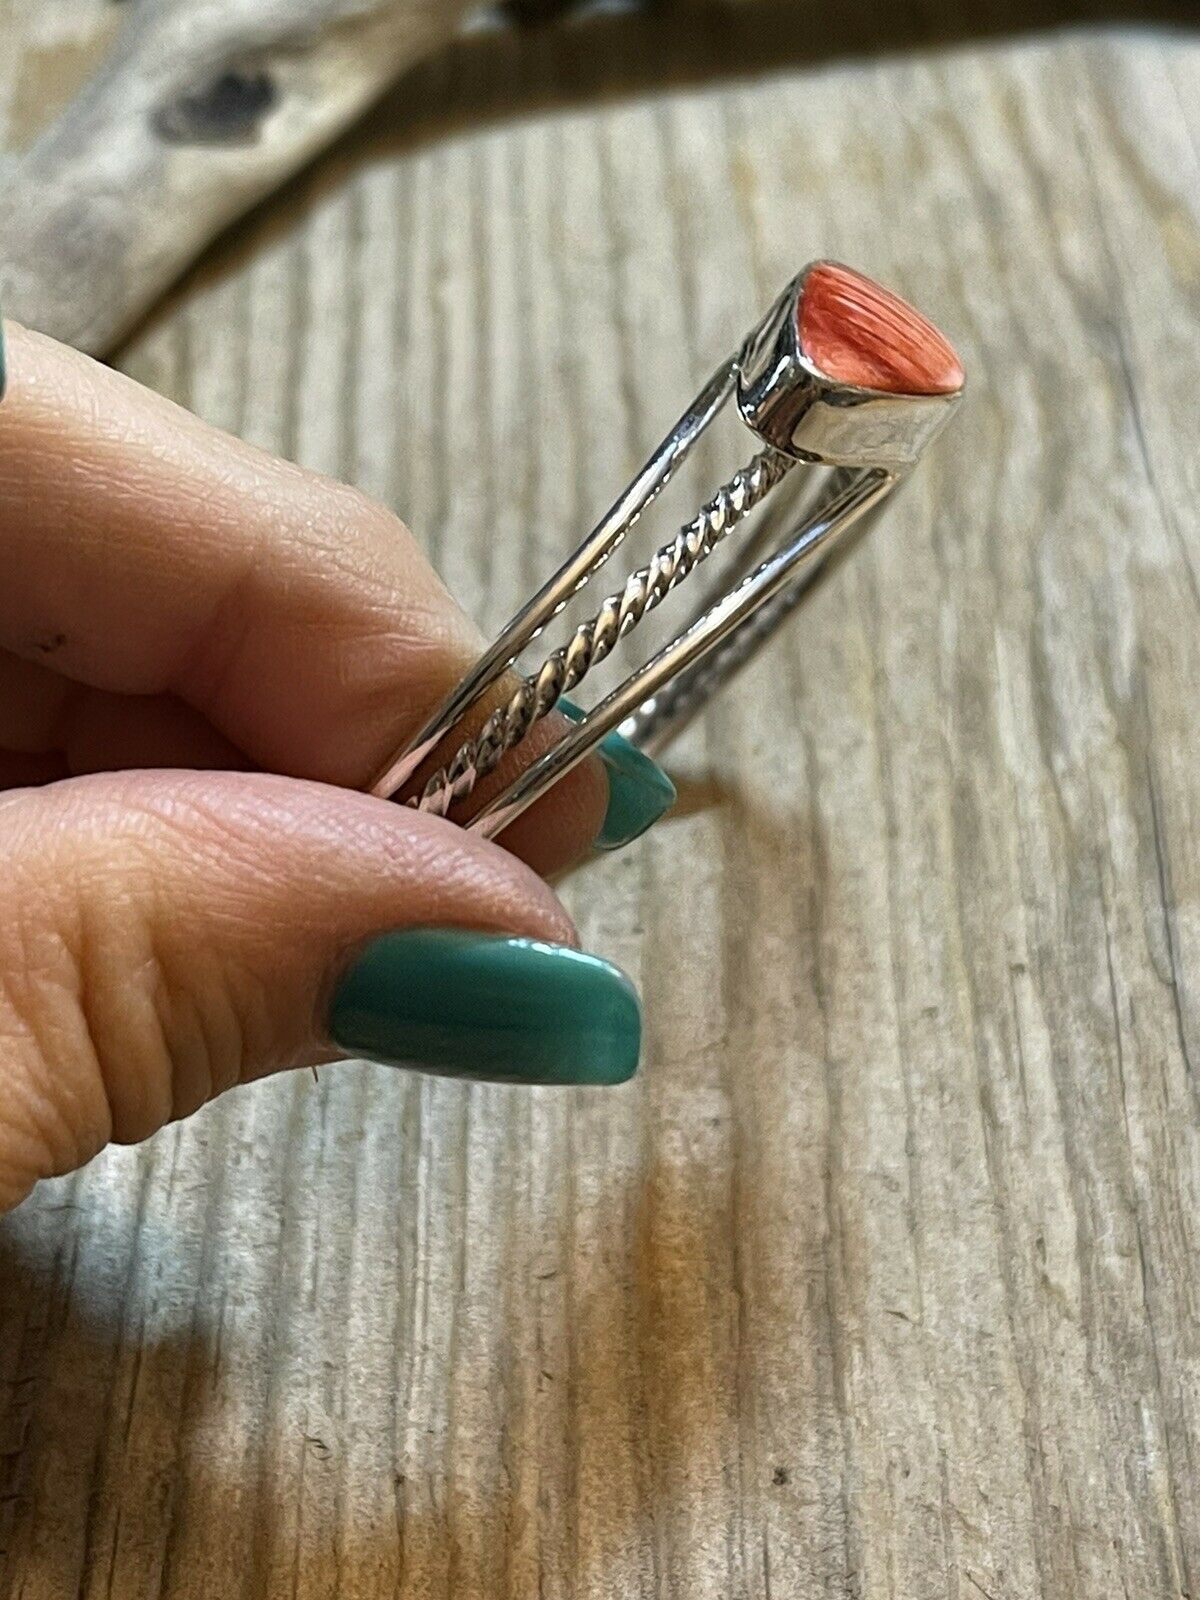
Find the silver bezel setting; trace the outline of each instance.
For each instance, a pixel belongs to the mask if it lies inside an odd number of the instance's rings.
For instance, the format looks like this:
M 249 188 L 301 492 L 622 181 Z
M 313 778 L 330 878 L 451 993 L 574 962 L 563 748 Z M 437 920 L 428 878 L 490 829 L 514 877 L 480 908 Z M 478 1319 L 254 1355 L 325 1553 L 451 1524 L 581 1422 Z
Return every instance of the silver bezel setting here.
M 962 396 L 962 389 L 939 395 L 907 395 L 854 386 L 827 377 L 807 356 L 800 345 L 799 312 L 809 274 L 822 263 L 814 262 L 795 278 L 745 342 L 739 360 L 737 403 L 744 421 L 770 446 L 802 462 L 849 467 L 876 466 L 899 472 L 912 467 L 949 421 Z

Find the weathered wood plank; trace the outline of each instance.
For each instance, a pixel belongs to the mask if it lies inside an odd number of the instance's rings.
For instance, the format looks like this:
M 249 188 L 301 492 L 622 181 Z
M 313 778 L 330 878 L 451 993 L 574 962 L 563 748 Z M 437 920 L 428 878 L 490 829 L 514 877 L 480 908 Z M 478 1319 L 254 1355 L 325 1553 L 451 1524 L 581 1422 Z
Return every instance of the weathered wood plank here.
M 1193 35 L 1101 30 L 956 46 L 949 26 L 918 52 L 815 61 L 807 33 L 781 36 L 779 70 L 710 80 L 711 39 L 620 18 L 597 58 L 571 33 L 480 43 L 416 77 L 315 172 L 221 248 L 122 360 L 224 426 L 358 482 L 401 508 L 469 607 L 492 626 L 625 476 L 672 409 L 804 257 L 840 254 L 909 292 L 958 338 L 973 374 L 970 405 L 886 523 L 673 755 L 685 803 L 654 841 L 580 872 L 567 890 L 587 940 L 640 976 L 650 1018 L 647 1069 L 637 1088 L 599 1098 L 459 1088 L 356 1067 L 254 1087 L 136 1153 L 112 1153 L 0 1224 L 0 1596 L 47 1596 L 622 1596 L 1059 1600 L 1123 1594 L 1177 1600 L 1200 1582 L 1200 1117 L 1200 803 L 1192 692 L 1200 676 L 1196 333 L 1200 320 L 1200 42 Z M 669 94 L 647 86 L 647 37 Z
M 467 0 L 183 0 L 128 4 L 102 66 L 0 175 L 0 235 L 5 239 L 2 262 L 13 315 L 44 331 L 101 355 L 131 330 L 213 237 L 288 179 L 367 108 L 404 69 L 455 36 Z M 26 72 L 30 98 L 16 109 L 42 121 L 37 71 Z M 85 45 L 93 45 L 93 5 L 83 7 Z M 29 64 L 50 64 L 42 47 Z

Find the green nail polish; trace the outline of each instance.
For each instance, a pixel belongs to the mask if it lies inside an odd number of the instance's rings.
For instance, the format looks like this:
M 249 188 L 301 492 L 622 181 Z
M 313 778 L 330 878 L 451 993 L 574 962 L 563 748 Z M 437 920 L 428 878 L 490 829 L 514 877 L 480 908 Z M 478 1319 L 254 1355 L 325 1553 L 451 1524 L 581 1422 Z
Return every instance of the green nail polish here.
M 665 815 L 675 804 L 677 795 L 674 785 L 658 765 L 621 735 L 614 731 L 605 737 L 598 750 L 609 777 L 609 803 L 602 829 L 594 844 L 601 851 L 617 850 L 636 840 Z M 556 707 L 570 720 L 578 724 L 586 714 L 571 701 L 562 698 Z
M 498 937 L 463 931 L 430 929 L 388 933 L 368 943 L 340 982 L 332 1002 L 328 1028 L 336 1045 L 350 1054 L 454 1077 L 525 1084 L 614 1085 L 627 1081 L 637 1071 L 641 1042 L 641 1006 L 635 989 L 622 971 L 597 957 L 530 939 Z

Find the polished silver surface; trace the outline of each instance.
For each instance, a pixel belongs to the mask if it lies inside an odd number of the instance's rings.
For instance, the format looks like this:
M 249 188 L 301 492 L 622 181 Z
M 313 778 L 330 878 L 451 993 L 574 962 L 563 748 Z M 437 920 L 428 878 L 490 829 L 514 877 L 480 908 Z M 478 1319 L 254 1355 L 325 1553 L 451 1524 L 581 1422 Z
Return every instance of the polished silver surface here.
M 736 355 L 719 368 L 626 490 L 560 569 L 516 615 L 470 673 L 380 774 L 371 791 L 387 799 L 410 789 L 429 759 L 614 553 L 730 401 L 758 440 L 759 450 L 696 514 L 533 671 L 525 675 L 476 732 L 463 738 L 406 803 L 440 815 L 452 815 L 552 709 L 756 511 L 797 467 L 835 467 L 819 495 L 774 536 L 770 553 L 701 610 L 686 627 L 490 801 L 466 825 L 488 836 L 495 836 L 583 759 L 612 730 L 656 749 L 795 608 L 848 531 L 881 505 L 948 421 L 962 394 L 896 395 L 835 382 L 817 369 L 800 348 L 798 310 L 809 268 L 796 277 Z
M 803 461 L 852 467 L 872 464 L 900 472 L 912 467 L 950 419 L 962 394 L 910 395 L 887 393 L 833 381 L 818 370 L 801 347 L 796 311 L 810 267 L 797 276 L 747 340 L 739 357 L 737 405 L 747 425 L 776 449 Z
M 841 561 L 869 531 L 873 521 L 886 506 L 889 495 L 856 519 L 852 528 L 834 547 L 800 563 L 793 579 L 695 664 L 680 671 L 659 691 L 649 697 L 617 727 L 618 733 L 653 757 L 666 749 L 715 694 L 722 691 L 763 647 L 813 589 L 840 566 Z M 853 479 L 845 470 L 821 485 L 819 495 L 809 494 L 802 504 L 806 514 L 818 504 L 829 504 Z M 756 568 L 757 559 L 737 574 L 738 580 Z M 702 603 L 692 621 L 699 621 L 708 607 Z M 801 508 L 796 508 L 791 521 L 798 524 Z M 795 474 L 793 483 L 805 475 Z
M 828 547 L 889 492 L 896 481 L 886 471 L 865 469 L 830 504 L 807 520 L 776 554 L 715 604 L 698 621 L 634 673 L 545 755 L 526 769 L 503 794 L 493 799 L 468 826 L 493 838 L 589 754 L 594 746 L 676 678 L 735 636 L 760 609 L 788 591 L 804 566 L 817 560 Z
M 424 760 L 479 698 L 512 666 L 520 652 L 532 642 L 621 545 L 651 503 L 658 497 L 732 395 L 739 374 L 736 356 L 721 365 L 616 502 L 569 559 L 530 601 L 517 613 L 479 662 L 415 735 L 383 768 L 370 787 L 371 794 L 388 799 L 405 787 Z
M 451 762 L 430 777 L 417 804 L 441 816 L 470 793 L 561 699 L 579 684 L 621 641 L 719 546 L 796 464 L 775 451 L 762 451 L 718 492 L 646 565 L 636 570 L 620 591 L 607 597 L 593 616 L 577 627 L 568 643 L 550 654 L 535 673 L 523 678 L 513 696 L 491 716 L 477 735 L 463 743 Z

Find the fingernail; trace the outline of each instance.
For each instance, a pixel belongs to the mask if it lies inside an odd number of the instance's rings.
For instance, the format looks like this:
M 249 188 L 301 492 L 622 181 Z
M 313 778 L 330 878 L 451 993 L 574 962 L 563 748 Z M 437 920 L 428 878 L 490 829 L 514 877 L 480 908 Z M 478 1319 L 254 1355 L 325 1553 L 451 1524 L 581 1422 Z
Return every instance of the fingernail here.
M 338 986 L 330 1010 L 329 1031 L 336 1045 L 349 1054 L 453 1077 L 526 1084 L 613 1085 L 627 1081 L 637 1071 L 641 1042 L 641 1006 L 634 986 L 618 968 L 594 956 L 532 939 L 490 936 L 466 931 L 430 929 L 390 933 L 375 939 L 361 951 Z
M 612 732 L 599 744 L 598 753 L 607 771 L 609 783 L 609 804 L 600 834 L 594 842 L 597 849 L 604 851 L 617 850 L 639 838 L 673 807 L 677 798 L 675 786 L 659 766 L 619 733 Z M 556 708 L 577 725 L 585 716 L 584 711 L 568 699 L 560 699 Z

